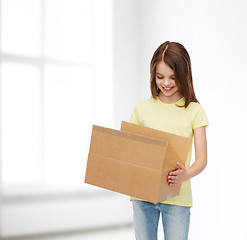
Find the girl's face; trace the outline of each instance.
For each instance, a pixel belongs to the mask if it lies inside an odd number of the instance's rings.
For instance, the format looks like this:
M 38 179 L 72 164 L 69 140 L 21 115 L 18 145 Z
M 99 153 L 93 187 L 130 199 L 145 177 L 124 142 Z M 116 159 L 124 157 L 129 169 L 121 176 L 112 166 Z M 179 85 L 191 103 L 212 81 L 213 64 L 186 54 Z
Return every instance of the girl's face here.
M 156 65 L 156 84 L 159 89 L 160 89 L 159 98 L 162 102 L 167 103 L 172 103 L 176 102 L 180 99 L 181 99 L 183 95 L 179 90 L 177 85 L 176 84 L 174 71 L 165 63 L 162 61 Z

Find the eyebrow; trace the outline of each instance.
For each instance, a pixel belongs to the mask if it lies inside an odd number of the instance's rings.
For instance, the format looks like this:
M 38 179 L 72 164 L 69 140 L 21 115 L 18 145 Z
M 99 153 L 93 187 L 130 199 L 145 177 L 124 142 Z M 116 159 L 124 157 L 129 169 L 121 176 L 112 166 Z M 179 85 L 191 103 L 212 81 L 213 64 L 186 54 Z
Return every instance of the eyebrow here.
M 163 76 L 164 75 L 158 72 L 156 72 L 156 74 L 161 75 Z M 173 76 L 175 76 L 175 74 L 170 75 Z
M 160 73 L 156 72 L 156 74 L 163 75 Z

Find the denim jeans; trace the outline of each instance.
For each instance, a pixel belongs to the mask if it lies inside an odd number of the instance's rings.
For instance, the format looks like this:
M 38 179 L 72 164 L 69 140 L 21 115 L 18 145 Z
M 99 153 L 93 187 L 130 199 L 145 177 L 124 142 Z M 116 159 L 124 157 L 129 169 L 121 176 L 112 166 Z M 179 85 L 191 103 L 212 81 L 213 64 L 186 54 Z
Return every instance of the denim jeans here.
M 161 203 L 155 204 L 145 201 L 133 200 L 133 204 L 134 224 L 136 240 L 157 240 L 158 225 L 160 214 L 162 215 L 162 221 L 164 233 L 164 240 L 187 240 L 188 238 L 189 227 L 190 219 L 190 207 L 186 207 L 180 206 Z

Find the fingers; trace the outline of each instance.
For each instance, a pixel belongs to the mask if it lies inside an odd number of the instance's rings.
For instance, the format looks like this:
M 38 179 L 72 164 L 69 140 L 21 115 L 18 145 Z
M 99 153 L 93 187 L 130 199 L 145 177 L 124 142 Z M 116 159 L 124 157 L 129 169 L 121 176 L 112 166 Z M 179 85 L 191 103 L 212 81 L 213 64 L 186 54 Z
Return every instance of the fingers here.
M 169 182 L 168 185 L 170 186 L 174 186 L 178 184 L 177 182 Z
M 178 177 L 175 175 L 171 175 L 169 174 L 167 178 L 168 184 L 171 185 L 176 185 L 178 182 Z
M 173 175 L 176 176 L 180 174 L 181 172 L 181 170 L 186 170 L 184 165 L 178 162 L 177 163 L 178 168 L 176 169 L 175 169 L 169 173 L 169 175 Z
M 184 165 L 178 162 L 177 163 L 178 168 L 170 172 L 169 173 L 167 177 L 168 184 L 171 185 L 176 185 L 180 183 L 181 183 L 181 178 L 185 170 L 186 170 Z
M 167 177 L 168 185 L 176 185 L 177 183 L 177 181 L 178 169 L 175 170 L 170 172 Z
M 179 174 L 179 170 L 173 170 L 175 171 L 171 171 L 169 174 L 169 176 L 177 176 Z

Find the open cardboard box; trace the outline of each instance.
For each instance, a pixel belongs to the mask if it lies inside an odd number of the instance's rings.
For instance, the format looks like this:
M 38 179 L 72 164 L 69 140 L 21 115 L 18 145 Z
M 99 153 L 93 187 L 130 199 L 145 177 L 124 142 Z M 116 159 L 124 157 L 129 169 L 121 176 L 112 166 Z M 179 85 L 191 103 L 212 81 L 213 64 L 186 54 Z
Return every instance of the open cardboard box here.
M 150 128 L 122 121 L 121 131 L 115 130 L 94 125 L 93 127 L 86 171 L 85 182 L 93 185 L 117 192 L 137 198 L 155 203 L 161 202 L 179 194 L 181 185 L 173 186 L 169 186 L 167 182 L 167 177 L 168 173 L 177 167 L 176 163 L 179 162 L 185 164 L 189 148 L 190 139 Z

